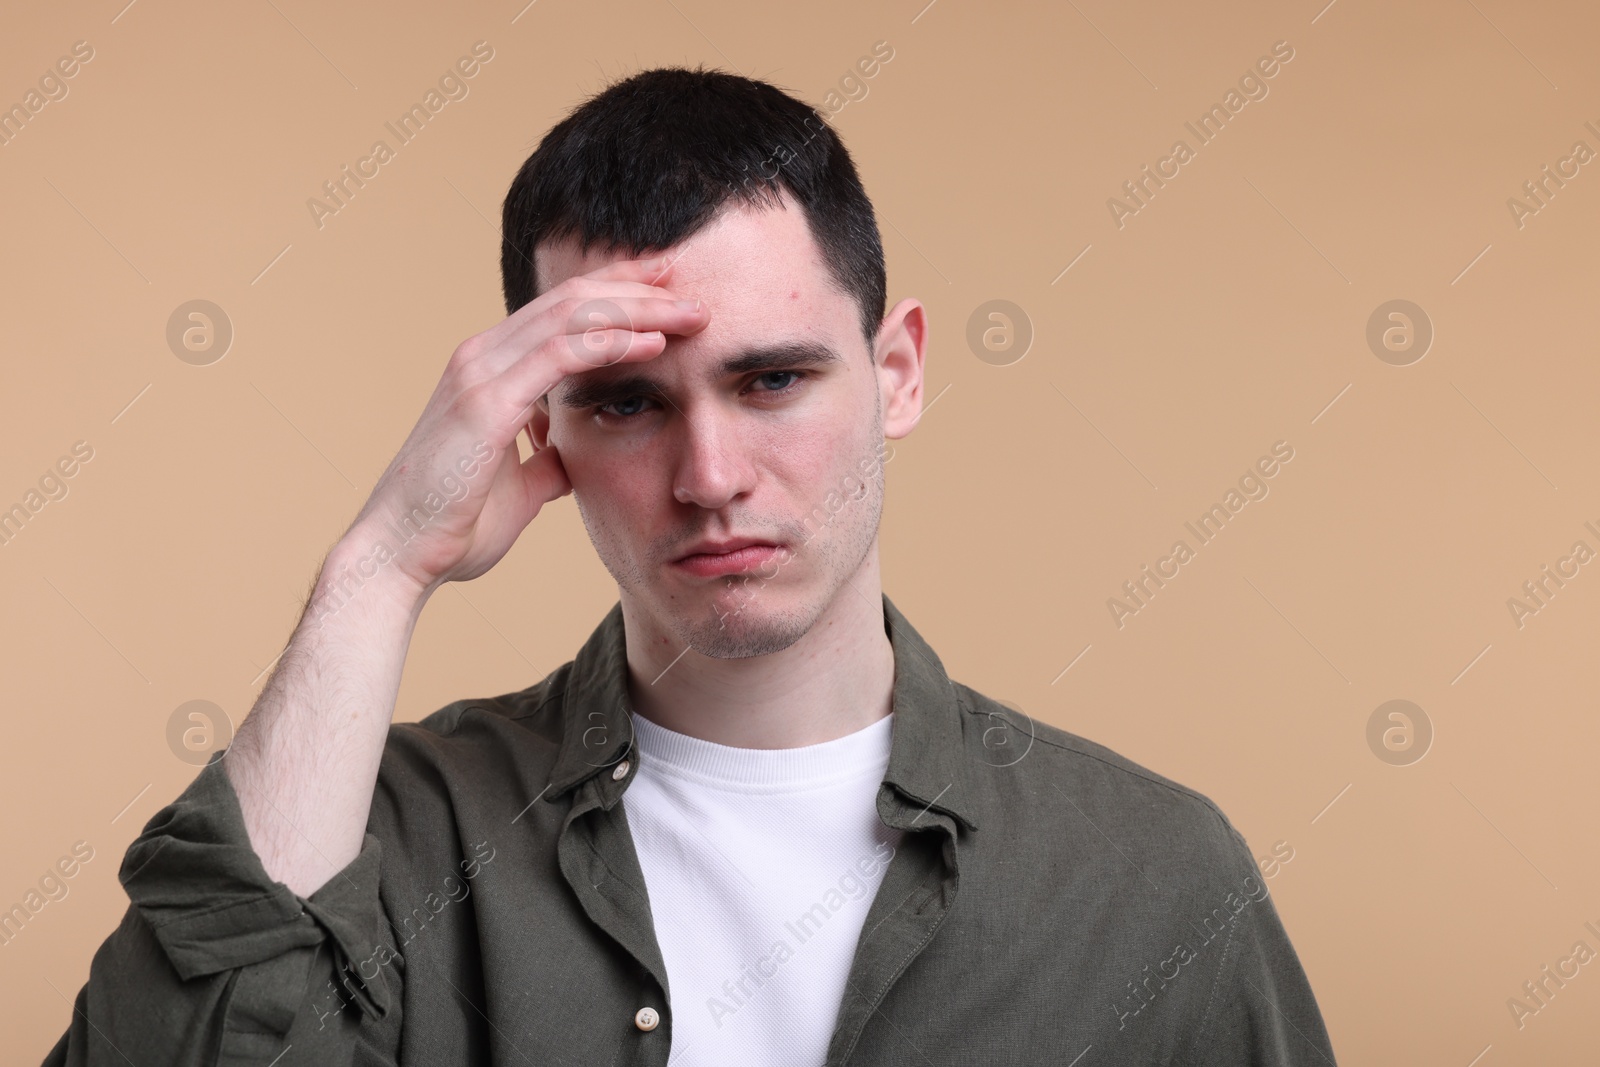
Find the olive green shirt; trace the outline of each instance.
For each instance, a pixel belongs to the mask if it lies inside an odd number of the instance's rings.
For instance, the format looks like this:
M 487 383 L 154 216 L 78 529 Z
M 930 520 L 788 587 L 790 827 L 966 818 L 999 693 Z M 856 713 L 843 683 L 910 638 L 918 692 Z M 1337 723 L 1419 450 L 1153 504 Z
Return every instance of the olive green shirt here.
M 573 659 L 522 692 L 453 702 L 420 722 L 390 727 L 361 853 L 308 899 L 271 880 L 251 847 L 228 775 L 216 757 L 128 848 L 119 876 L 132 904 L 95 955 L 66 1032 L 45 1064 L 174 1067 L 205 1064 L 314 1065 L 667 1065 L 672 1045 L 675 1005 L 621 797 L 639 770 L 630 730 L 629 678 L 620 605 L 614 606 Z M 827 1065 L 927 1065 L 1333 1064 L 1333 1052 L 1312 992 L 1245 841 L 1211 800 L 1075 735 L 1033 720 L 948 678 L 937 656 L 885 595 L 882 606 L 895 661 L 891 755 L 875 804 L 884 825 L 905 831 L 864 922 L 832 1032 Z

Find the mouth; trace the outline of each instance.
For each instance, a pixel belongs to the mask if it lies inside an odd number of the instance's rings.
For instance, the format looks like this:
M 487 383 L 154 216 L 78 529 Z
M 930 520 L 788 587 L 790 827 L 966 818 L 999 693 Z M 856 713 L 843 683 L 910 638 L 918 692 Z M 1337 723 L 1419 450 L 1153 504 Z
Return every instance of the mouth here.
M 703 542 L 691 547 L 690 552 L 673 561 L 671 566 L 696 577 L 708 578 L 743 572 L 762 565 L 782 551 L 782 545 L 746 538 L 741 538 L 723 542 Z

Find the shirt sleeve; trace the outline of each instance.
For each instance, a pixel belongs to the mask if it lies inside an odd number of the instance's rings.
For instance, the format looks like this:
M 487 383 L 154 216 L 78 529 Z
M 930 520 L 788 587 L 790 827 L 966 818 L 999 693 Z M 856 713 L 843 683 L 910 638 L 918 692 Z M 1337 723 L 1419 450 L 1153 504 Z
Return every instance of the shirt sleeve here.
M 76 998 L 69 1028 L 45 1059 L 45 1067 L 245 1065 L 350 1064 L 359 1041 L 368 1059 L 393 1061 L 361 1034 L 363 1019 L 388 1019 L 384 1032 L 396 1032 L 401 980 L 379 895 L 380 840 L 368 832 L 358 856 L 309 897 L 302 898 L 267 874 L 249 840 L 238 799 L 219 756 L 214 758 L 173 802 L 154 815 L 126 851 L 118 876 L 131 901 L 122 921 L 93 956 L 88 980 Z
M 1307 977 L 1244 839 L 1229 825 L 1239 857 L 1234 865 L 1236 894 L 1231 898 L 1237 911 L 1204 1017 L 1197 1032 L 1194 1062 L 1212 1067 L 1336 1067 L 1329 1035 Z

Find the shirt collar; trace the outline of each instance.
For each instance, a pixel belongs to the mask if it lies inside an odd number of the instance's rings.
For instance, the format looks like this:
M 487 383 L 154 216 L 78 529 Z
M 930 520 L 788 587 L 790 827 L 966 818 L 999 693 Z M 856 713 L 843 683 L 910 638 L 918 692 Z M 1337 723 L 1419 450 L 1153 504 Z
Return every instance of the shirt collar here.
M 946 813 L 976 831 L 973 791 L 967 776 L 961 704 L 938 656 L 887 596 L 881 594 L 885 625 L 893 649 L 895 668 L 892 703 L 891 751 L 884 781 L 917 805 Z M 595 777 L 601 806 L 609 810 L 625 790 L 637 763 L 627 682 L 628 674 L 623 616 L 620 602 L 614 605 L 575 656 L 564 679 L 564 726 L 557 759 L 544 797 L 551 801 Z M 625 760 L 628 765 L 620 776 L 612 777 Z

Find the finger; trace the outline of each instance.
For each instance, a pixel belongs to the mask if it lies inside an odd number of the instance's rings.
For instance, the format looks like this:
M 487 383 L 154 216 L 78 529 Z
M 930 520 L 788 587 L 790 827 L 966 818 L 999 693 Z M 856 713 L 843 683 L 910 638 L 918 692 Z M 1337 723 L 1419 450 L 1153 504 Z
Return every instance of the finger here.
M 661 285 L 683 253 L 658 254 L 614 260 L 585 273 L 573 276 L 569 281 L 611 282 L 638 283 L 648 285 Z
M 658 284 L 660 279 L 672 270 L 681 253 L 655 253 L 644 256 L 613 261 L 584 275 L 601 280 L 645 280 L 647 284 Z
M 620 330 L 594 330 L 580 339 L 585 351 L 582 357 L 575 356 L 567 347 L 569 338 L 550 342 L 547 347 L 560 355 L 545 351 L 534 351 L 495 380 L 495 388 L 512 404 L 531 404 L 557 387 L 566 377 L 626 362 L 642 362 L 660 355 L 665 347 L 665 336 L 659 331 L 640 332 Z
M 492 350 L 506 338 L 540 317 L 552 305 L 576 295 L 576 290 L 581 290 L 583 300 L 612 295 L 622 296 L 678 298 L 682 295 L 666 287 L 676 256 L 656 256 L 636 259 L 618 260 L 550 288 L 479 335 L 485 349 Z
M 635 333 L 649 333 L 654 330 L 672 334 L 690 334 L 703 329 L 708 318 L 705 306 L 693 307 L 693 298 L 680 298 L 651 289 L 650 296 L 625 296 L 621 294 L 568 299 L 565 306 L 550 307 L 549 312 L 504 335 L 495 346 L 478 357 L 486 374 L 499 374 L 545 344 L 553 336 L 566 336 L 570 348 L 581 362 L 587 357 L 583 338 L 597 330 L 631 330 Z M 574 374 L 595 368 L 575 365 L 552 366 L 552 373 Z
M 495 350 L 480 357 L 488 374 L 502 376 L 531 362 L 531 376 L 512 378 L 502 385 L 523 401 L 532 401 L 569 374 L 579 374 L 625 360 L 652 358 L 664 349 L 664 341 L 651 340 L 651 349 L 634 349 L 620 335 L 633 334 L 641 338 L 656 334 L 688 335 L 703 329 L 710 319 L 706 307 L 684 307 L 678 300 L 662 297 L 639 298 L 617 297 L 581 301 L 568 313 L 564 322 L 554 325 L 549 318 L 538 319 L 505 338 Z

